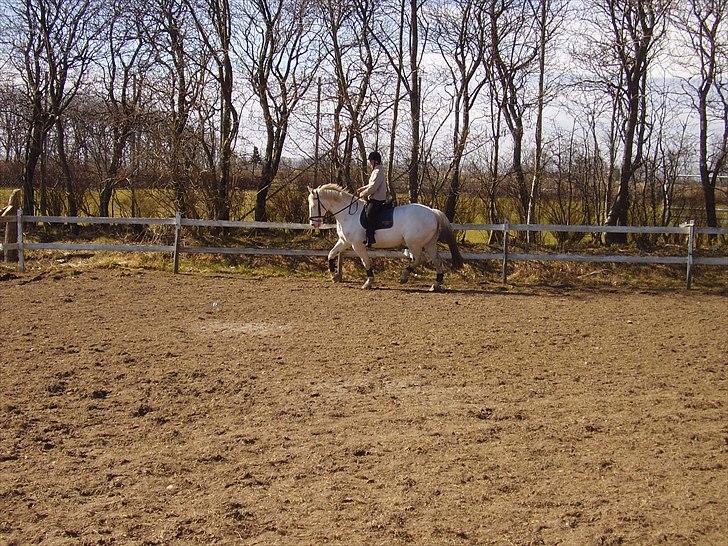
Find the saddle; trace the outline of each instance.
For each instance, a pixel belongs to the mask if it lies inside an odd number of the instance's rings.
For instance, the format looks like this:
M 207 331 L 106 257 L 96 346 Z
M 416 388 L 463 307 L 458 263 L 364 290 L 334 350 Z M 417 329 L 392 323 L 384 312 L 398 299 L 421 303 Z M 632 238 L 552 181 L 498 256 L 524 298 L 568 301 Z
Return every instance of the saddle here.
M 375 219 L 375 230 L 393 228 L 393 216 L 395 207 L 393 203 L 388 201 L 381 206 Z M 360 215 L 360 222 L 363 228 L 367 229 L 367 219 L 365 213 L 366 209 L 363 209 Z

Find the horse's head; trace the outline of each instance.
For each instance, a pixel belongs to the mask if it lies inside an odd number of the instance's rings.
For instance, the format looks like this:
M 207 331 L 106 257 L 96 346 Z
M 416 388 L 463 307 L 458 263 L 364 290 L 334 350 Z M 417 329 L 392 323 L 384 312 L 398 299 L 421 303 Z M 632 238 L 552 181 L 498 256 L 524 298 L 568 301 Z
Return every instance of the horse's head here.
M 320 228 L 323 223 L 323 216 L 326 212 L 322 205 L 318 190 L 308 187 L 309 195 L 308 194 L 309 217 L 309 223 L 314 228 Z

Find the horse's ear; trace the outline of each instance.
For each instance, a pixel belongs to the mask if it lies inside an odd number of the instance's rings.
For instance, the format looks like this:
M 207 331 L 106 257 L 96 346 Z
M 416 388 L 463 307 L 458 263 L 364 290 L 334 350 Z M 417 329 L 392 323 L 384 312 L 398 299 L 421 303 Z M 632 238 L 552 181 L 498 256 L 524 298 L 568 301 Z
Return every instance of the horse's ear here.
M 313 192 L 313 188 L 309 186 L 307 186 L 308 192 L 311 193 Z

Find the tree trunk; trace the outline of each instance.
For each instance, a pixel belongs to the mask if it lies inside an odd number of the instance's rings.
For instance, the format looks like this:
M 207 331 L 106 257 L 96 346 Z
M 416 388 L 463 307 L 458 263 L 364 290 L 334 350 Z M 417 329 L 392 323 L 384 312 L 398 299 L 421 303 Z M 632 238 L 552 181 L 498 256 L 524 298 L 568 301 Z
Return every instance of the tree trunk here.
M 454 221 L 457 203 L 460 194 L 461 184 L 461 175 L 460 171 L 462 158 L 467 140 L 467 136 L 469 125 L 469 94 L 465 88 L 461 91 L 461 95 L 456 97 L 454 106 L 455 116 L 455 124 L 453 130 L 453 159 L 451 163 L 449 172 L 450 178 L 450 182 L 444 211 L 450 222 Z M 464 79 L 462 85 L 467 85 Z
M 99 209 L 98 213 L 100 217 L 109 217 L 110 213 L 110 205 L 113 194 L 113 188 L 112 184 L 107 181 L 103 186 L 99 194 Z
M 706 217 L 706 223 L 708 227 L 717 227 L 717 221 L 715 195 L 715 187 L 710 175 L 710 170 L 708 164 L 708 92 L 713 81 L 704 82 L 700 90 L 698 103 L 699 117 L 699 173 L 704 196 L 704 202 Z
M 451 178 L 444 212 L 452 223 L 455 219 L 457 203 L 460 195 L 462 179 L 461 168 L 462 159 L 465 149 L 469 132 L 470 122 L 469 112 L 470 104 L 470 94 L 466 83 L 464 79 L 462 96 L 457 98 L 455 103 L 456 119 L 454 131 L 454 145 Z
M 42 154 L 43 132 L 42 123 L 33 119 L 32 126 L 29 132 L 22 175 L 23 197 L 23 209 L 25 214 L 34 214 L 35 210 L 34 189 L 34 177 L 36 168 Z
M 238 130 L 238 122 L 237 113 L 233 104 L 233 67 L 227 50 L 223 50 L 223 57 L 219 71 L 219 79 L 221 90 L 221 103 L 220 154 L 220 178 L 217 189 L 217 215 L 219 220 L 230 220 L 230 208 L 229 191 L 231 183 L 231 171 L 232 149 Z M 220 30 L 220 37 L 225 36 L 224 43 L 229 46 L 227 31 Z
M 334 122 L 333 123 L 333 145 L 331 151 L 331 160 L 334 171 L 334 177 L 336 184 L 343 187 L 347 184 L 344 183 L 344 173 L 342 155 L 340 151 L 340 145 L 342 142 L 342 136 L 343 130 L 341 120 L 341 113 L 343 109 L 343 103 L 340 94 L 336 102 L 333 113 Z
M 418 0 L 410 0 L 410 69 L 411 73 L 410 100 L 411 129 L 412 135 L 410 162 L 408 174 L 408 182 L 410 202 L 417 203 L 419 198 L 419 172 L 420 150 L 420 130 L 421 108 L 420 85 L 418 58 L 419 41 L 418 28 Z
M 631 98 L 629 115 L 625 133 L 625 141 L 622 159 L 622 165 L 618 193 L 611 207 L 605 224 L 609 226 L 628 226 L 628 214 L 630 203 L 630 196 L 629 185 L 638 164 L 639 159 L 633 157 L 634 146 L 639 115 L 639 89 L 632 88 L 630 94 Z M 604 240 L 609 244 L 620 243 L 618 244 L 627 244 L 627 233 L 607 233 Z M 634 80 L 628 84 L 634 86 Z
M 450 179 L 450 183 L 444 211 L 449 220 L 454 222 L 457 202 L 460 192 L 461 183 L 460 162 L 460 158 L 456 158 L 452 168 Z
M 711 184 L 703 185 L 703 191 L 705 204 L 706 218 L 706 225 L 709 227 L 718 227 L 717 215 L 716 212 L 716 207 L 715 186 Z
M 232 114 L 230 110 L 232 104 L 227 100 L 232 98 L 228 95 L 229 89 L 226 81 L 224 86 L 222 110 L 221 114 L 220 143 L 220 175 L 216 189 L 215 210 L 216 220 L 230 220 L 229 192 L 231 172 L 232 141 L 234 137 L 232 133 Z
M 180 211 L 184 215 L 186 212 L 186 199 L 184 183 L 179 167 L 173 170 L 173 186 L 175 197 L 175 203 L 177 211 Z
M 522 218 L 525 219 L 529 206 L 529 194 L 525 179 L 525 175 L 522 162 L 523 130 L 520 119 L 518 119 L 517 124 L 512 132 L 513 142 L 513 167 L 519 199 L 520 206 L 522 213 Z
M 546 44 L 547 4 L 548 0 L 540 0 L 540 23 L 539 62 L 539 76 L 537 106 L 537 112 L 535 132 L 535 150 L 534 169 L 526 218 L 526 224 L 538 223 L 536 212 L 536 206 L 540 192 L 541 174 L 541 166 L 543 131 L 543 121 L 545 78 L 545 50 Z M 527 241 L 530 243 L 533 236 L 537 236 L 537 232 L 526 232 Z
M 270 164 L 267 161 L 263 166 L 257 188 L 255 210 L 254 217 L 255 221 L 262 222 L 268 221 L 267 206 L 267 197 L 273 178 Z
M 401 1 L 400 8 L 400 26 L 398 36 L 397 80 L 396 83 L 393 109 L 392 126 L 390 136 L 387 175 L 387 184 L 392 202 L 396 206 L 398 202 L 396 189 L 393 183 L 393 175 L 396 133 L 398 122 L 400 103 L 400 96 L 402 84 L 403 56 L 405 3 Z
M 75 191 L 73 178 L 66 152 L 65 145 L 65 133 L 62 121 L 58 116 L 56 119 L 57 141 L 59 161 L 65 182 L 68 207 L 67 211 L 69 216 L 78 216 L 78 211 L 77 196 Z M 78 224 L 72 224 L 72 230 L 77 233 Z
M 397 194 L 393 182 L 393 169 L 394 165 L 395 143 L 396 132 L 398 120 L 399 98 L 401 83 L 398 79 L 396 88 L 395 101 L 393 108 L 393 113 L 392 128 L 390 137 L 389 148 L 387 172 L 387 184 L 392 202 L 397 206 Z
M 342 174 L 343 182 L 342 186 L 349 189 L 352 189 L 351 173 L 351 167 L 353 152 L 354 132 L 351 126 L 347 131 L 347 135 L 345 140 L 345 144 L 343 157 Z
M 130 134 L 130 130 L 125 127 L 118 131 L 114 130 L 114 143 L 112 155 L 108 171 L 102 187 L 99 194 L 99 216 L 104 217 L 110 216 L 110 205 L 117 182 L 117 176 L 121 164 L 123 152 Z

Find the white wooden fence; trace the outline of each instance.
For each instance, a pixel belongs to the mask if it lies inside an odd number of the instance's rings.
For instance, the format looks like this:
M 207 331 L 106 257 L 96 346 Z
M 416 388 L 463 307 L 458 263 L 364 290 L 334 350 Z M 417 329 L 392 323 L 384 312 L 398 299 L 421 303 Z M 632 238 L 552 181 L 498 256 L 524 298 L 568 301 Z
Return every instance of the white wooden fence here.
M 687 288 L 691 286 L 694 265 L 728 266 L 728 256 L 714 257 L 704 257 L 694 256 L 696 235 L 728 235 L 728 228 L 698 228 L 692 221 L 675 227 L 615 226 L 590 225 L 514 224 L 453 224 L 453 229 L 460 231 L 502 231 L 502 247 L 501 252 L 463 253 L 463 259 L 473 261 L 497 260 L 501 262 L 502 281 L 506 282 L 508 265 L 512 261 L 557 261 L 648 264 L 677 264 L 686 266 L 686 278 Z M 175 218 L 126 218 L 43 216 L 24 216 L 19 209 L 16 218 L 0 217 L 0 223 L 17 221 L 18 243 L 5 245 L 5 250 L 18 250 L 18 269 L 24 271 L 25 250 L 56 250 L 172 253 L 174 273 L 179 271 L 180 254 L 218 254 L 296 256 L 328 256 L 328 250 L 243 247 L 200 247 L 183 245 L 181 237 L 181 227 L 186 226 L 227 228 L 306 230 L 312 229 L 309 224 L 293 223 L 223 221 L 183 218 L 178 212 Z M 602 233 L 676 234 L 687 235 L 687 249 L 685 255 L 655 256 L 614 254 L 606 255 L 562 253 L 514 253 L 509 251 L 510 231 Z M 55 243 L 24 242 L 23 227 L 27 223 L 102 224 L 147 225 L 174 225 L 175 233 L 174 245 Z M 376 257 L 402 258 L 402 252 L 375 250 L 370 253 Z M 336 226 L 328 223 L 320 229 L 332 229 Z M 344 254 L 350 256 L 354 255 L 351 251 Z

